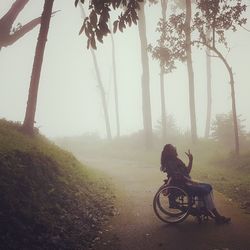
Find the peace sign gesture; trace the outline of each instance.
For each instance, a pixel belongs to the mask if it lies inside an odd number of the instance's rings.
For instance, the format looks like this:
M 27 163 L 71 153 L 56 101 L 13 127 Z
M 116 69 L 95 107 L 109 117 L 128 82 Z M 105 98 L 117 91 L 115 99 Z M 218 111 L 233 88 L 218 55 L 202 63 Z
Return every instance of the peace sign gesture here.
M 193 159 L 193 155 L 191 153 L 189 148 L 188 152 L 185 152 L 185 153 L 188 157 L 191 162 Z

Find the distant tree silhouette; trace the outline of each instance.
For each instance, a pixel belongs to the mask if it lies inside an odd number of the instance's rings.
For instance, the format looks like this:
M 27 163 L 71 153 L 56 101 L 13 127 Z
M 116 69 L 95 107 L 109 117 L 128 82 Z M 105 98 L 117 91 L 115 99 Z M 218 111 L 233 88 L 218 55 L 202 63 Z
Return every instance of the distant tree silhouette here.
M 116 55 L 115 44 L 113 35 L 113 31 L 111 31 L 111 35 L 112 51 L 112 56 L 113 74 L 114 92 L 115 101 L 115 105 L 116 123 L 117 133 L 117 137 L 120 137 L 120 127 L 119 110 L 119 106 L 118 89 L 117 75 L 116 64 Z
M 24 25 L 18 24 L 17 27 L 13 27 L 13 24 L 19 14 L 23 9 L 25 6 L 29 1 L 30 0 L 16 0 L 8 11 L 0 20 L 0 48 L 9 46 L 13 44 L 39 24 L 40 24 L 41 19 L 40 17 L 36 18 Z
M 110 140 L 112 139 L 110 123 L 109 117 L 107 104 L 105 91 L 101 77 L 100 69 L 98 64 L 95 52 L 93 48 L 91 46 L 90 49 L 93 60 L 94 66 L 96 73 L 98 85 L 99 91 L 100 89 L 100 93 L 102 104 L 103 109 L 104 113 L 104 116 L 106 128 L 107 139 Z M 82 4 L 80 4 L 80 6 L 83 18 L 85 19 L 86 18 L 86 14 Z
M 192 62 L 191 39 L 191 0 L 184 1 L 175 1 L 176 8 L 182 13 L 180 14 L 172 14 L 167 20 L 161 19 L 158 24 L 157 31 L 161 34 L 156 46 L 154 48 L 151 44 L 148 49 L 152 52 L 152 56 L 160 61 L 161 66 L 166 73 L 171 72 L 176 68 L 175 64 L 177 60 L 182 62 L 186 62 L 188 71 L 189 85 L 189 95 L 190 113 L 191 131 L 191 135 L 193 143 L 195 143 L 197 139 L 196 118 L 195 112 L 194 79 L 193 67 Z
M 32 135 L 34 132 L 34 128 L 35 116 L 37 100 L 38 90 L 43 59 L 45 47 L 47 40 L 47 38 L 49 27 L 52 11 L 54 0 L 45 0 L 44 4 L 43 11 L 41 18 L 41 24 L 36 47 L 35 55 L 34 59 L 30 85 L 25 117 L 23 124 L 23 131 L 28 134 Z
M 211 63 L 211 52 L 209 48 L 207 48 L 206 51 L 206 69 L 207 87 L 207 112 L 206 117 L 205 134 L 205 138 L 208 138 L 210 133 L 211 120 L 212 108 L 212 82 Z M 211 35 L 211 30 L 207 30 L 206 37 L 207 35 L 207 40 L 209 40 Z
M 142 66 L 143 70 L 141 83 L 142 87 L 143 125 L 144 126 L 145 142 L 146 147 L 148 148 L 152 147 L 153 135 L 152 129 L 151 106 L 150 101 L 149 78 L 149 69 L 147 51 L 147 43 L 145 23 L 144 4 L 144 0 L 127 0 L 123 1 L 119 0 L 105 0 L 101 1 L 92 1 L 89 5 L 89 16 L 86 17 L 80 30 L 80 34 L 84 32 L 88 39 L 87 46 L 96 49 L 96 38 L 99 42 L 103 42 L 103 37 L 110 33 L 110 30 L 108 26 L 108 22 L 110 18 L 110 12 L 112 9 L 115 10 L 122 7 L 123 11 L 119 15 L 117 20 L 115 20 L 113 24 L 113 28 L 114 34 L 118 29 L 122 32 L 127 25 L 131 27 L 132 23 L 137 24 L 138 20 L 139 20 L 138 15 L 140 16 L 140 20 L 138 25 L 141 43 L 141 48 Z M 75 0 L 75 6 L 80 2 L 84 3 L 84 0 Z
M 232 105 L 232 110 L 234 129 L 235 155 L 239 157 L 240 150 L 238 125 L 236 107 L 236 98 L 234 85 L 235 85 L 234 77 L 232 68 L 223 53 L 218 49 L 217 44 L 221 44 L 228 48 L 228 46 L 225 35 L 225 32 L 229 30 L 236 31 L 238 26 L 243 26 L 246 22 L 248 20 L 241 15 L 246 11 L 246 6 L 242 0 L 236 0 L 238 1 L 228 3 L 228 1 L 224 0 L 201 0 L 197 3 L 198 11 L 195 13 L 194 18 L 193 30 L 198 31 L 199 35 L 199 39 L 191 42 L 198 47 L 202 45 L 206 47 L 216 55 L 223 63 L 227 70 L 229 74 L 230 81 Z M 209 28 L 212 32 L 212 37 L 208 39 L 206 33 Z
M 149 66 L 148 53 L 147 49 L 148 45 L 146 31 L 146 25 L 145 12 L 144 8 L 145 4 L 143 1 L 140 5 L 140 9 L 138 13 L 139 18 L 138 23 L 139 34 L 140 40 L 141 53 L 142 73 L 141 79 L 142 97 L 142 106 L 143 122 L 145 138 L 145 144 L 147 148 L 151 148 L 153 145 L 153 138 L 152 121 L 151 112 L 150 91 L 150 81 Z
M 212 123 L 211 130 L 211 138 L 212 138 L 217 141 L 222 145 L 227 148 L 232 149 L 234 148 L 234 124 L 232 112 L 231 112 L 227 114 L 217 114 L 215 118 Z M 246 141 L 247 135 L 244 124 L 243 125 L 244 120 L 240 119 L 240 116 L 238 116 L 237 119 L 239 138 L 241 142 L 241 143 Z
M 161 63 L 160 68 L 160 85 L 161 103 L 161 113 L 162 131 L 162 140 L 165 141 L 166 141 L 167 129 L 167 121 L 166 117 L 167 117 L 166 113 L 165 94 L 165 85 L 164 76 L 165 72 L 164 67 Z M 162 18 L 163 22 L 166 22 L 166 16 L 168 0 L 161 0 L 161 8 Z M 163 41 L 160 42 L 162 43 L 161 48 L 163 45 Z
M 190 17 L 186 16 L 190 11 L 190 5 L 187 10 L 177 14 L 172 14 L 166 22 L 160 22 L 158 26 L 158 30 L 161 34 L 161 37 L 164 41 L 164 46 L 160 47 L 158 41 L 158 46 L 151 48 L 154 57 L 160 60 L 168 70 L 175 67 L 175 61 L 179 60 L 183 62 L 187 59 L 187 49 L 190 45 L 194 45 L 198 47 L 204 46 L 214 53 L 214 55 L 221 59 L 229 74 L 232 100 L 232 110 L 234 125 L 235 151 L 235 155 L 238 156 L 240 151 L 239 144 L 236 107 L 234 83 L 234 78 L 232 69 L 226 58 L 220 50 L 218 49 L 217 44 L 222 44 L 225 48 L 229 48 L 225 36 L 225 32 L 229 30 L 236 31 L 238 26 L 241 26 L 245 24 L 247 19 L 241 15 L 246 11 L 246 6 L 242 0 L 233 1 L 219 0 L 200 0 L 196 2 L 196 11 L 193 16 L 193 22 L 191 27 L 190 25 L 190 31 L 195 32 L 198 37 L 196 40 L 190 38 L 186 39 L 187 32 L 185 31 L 189 27 L 187 27 Z M 211 30 L 212 34 L 208 39 L 207 30 Z M 186 3 L 190 4 L 190 0 L 186 0 Z
M 191 0 L 186 0 L 186 11 L 185 28 L 184 28 L 186 44 L 185 43 L 186 49 L 186 59 L 188 71 L 189 87 L 189 97 L 190 113 L 191 129 L 191 133 L 192 141 L 194 144 L 197 140 L 197 132 L 196 121 L 195 100 L 194 77 L 193 66 L 192 59 L 191 38 L 191 27 L 192 7 Z

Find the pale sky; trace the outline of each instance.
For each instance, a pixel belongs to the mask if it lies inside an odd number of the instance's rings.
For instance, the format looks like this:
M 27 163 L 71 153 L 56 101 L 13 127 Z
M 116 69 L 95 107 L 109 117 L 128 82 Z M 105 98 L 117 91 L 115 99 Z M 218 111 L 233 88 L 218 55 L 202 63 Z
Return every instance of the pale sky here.
M 74 7 L 74 1 L 64 0 L 55 0 L 54 10 L 62 10 L 52 18 L 49 33 L 44 59 L 40 83 L 36 116 L 36 124 L 42 133 L 50 137 L 61 136 L 80 135 L 86 133 L 97 133 L 105 137 L 105 126 L 103 112 L 92 57 L 86 46 L 86 37 L 77 35 L 82 23 L 80 11 Z M 24 118 L 34 54 L 39 29 L 38 27 L 14 44 L 0 51 L 0 118 L 22 122 Z M 141 75 L 140 44 L 137 25 L 114 35 L 116 50 L 121 127 L 121 134 L 128 134 L 142 129 L 141 98 Z M 229 34 L 229 39 L 231 50 L 227 56 L 235 74 L 237 111 L 245 120 L 246 129 L 250 132 L 250 97 L 250 74 L 249 70 L 250 46 L 250 33 L 240 28 L 239 32 Z M 189 112 L 187 70 L 184 63 L 173 73 L 165 76 L 166 82 L 166 101 L 167 113 L 173 115 L 178 126 L 184 131 L 190 129 Z M 228 113 L 231 109 L 230 89 L 228 73 L 219 59 L 213 58 L 212 62 L 213 94 L 212 92 L 213 104 L 212 109 L 213 117 L 219 113 Z M 205 54 L 203 50 L 193 49 L 193 61 L 194 65 L 197 124 L 199 136 L 204 134 L 206 113 L 206 85 Z M 111 42 L 110 37 L 105 37 L 103 45 L 98 43 L 98 48 L 96 53 L 107 97 L 111 124 L 112 134 L 115 135 L 116 131 L 112 73 Z M 150 58 L 150 79 L 153 128 L 161 116 L 160 101 L 159 72 L 158 63 Z M 157 21 L 161 14 L 157 5 L 146 9 L 148 43 L 153 43 L 158 35 L 155 31 Z M 17 19 L 16 25 L 19 21 L 22 25 L 31 19 L 40 15 L 42 11 L 43 1 L 33 1 L 29 2 Z M 6 12 L 14 1 L 10 0 L 5 0 L 1 2 L 0 17 Z M 250 21 L 246 27 L 250 30 Z

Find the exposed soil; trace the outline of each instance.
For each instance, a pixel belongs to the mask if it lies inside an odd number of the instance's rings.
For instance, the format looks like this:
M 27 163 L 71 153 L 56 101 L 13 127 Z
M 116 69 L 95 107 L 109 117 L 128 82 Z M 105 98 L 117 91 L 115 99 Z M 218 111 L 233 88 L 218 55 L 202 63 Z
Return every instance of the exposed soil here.
M 161 184 L 164 177 L 160 172 L 157 166 L 149 166 L 145 164 L 130 161 L 90 159 L 83 162 L 102 171 L 109 176 L 111 181 L 114 185 L 117 196 L 116 205 L 117 211 L 115 215 L 102 231 L 93 244 L 92 249 L 99 250 L 155 250 L 159 249 L 180 250 L 223 250 L 246 250 L 250 249 L 250 214 L 244 214 L 244 210 L 239 208 L 239 206 L 221 194 L 215 191 L 215 200 L 218 208 L 223 214 L 232 218 L 232 223 L 225 225 L 216 225 L 214 221 L 210 220 L 201 224 L 197 223 L 194 217 L 190 216 L 182 223 L 175 225 L 163 224 L 154 214 L 152 206 L 152 201 L 155 193 Z

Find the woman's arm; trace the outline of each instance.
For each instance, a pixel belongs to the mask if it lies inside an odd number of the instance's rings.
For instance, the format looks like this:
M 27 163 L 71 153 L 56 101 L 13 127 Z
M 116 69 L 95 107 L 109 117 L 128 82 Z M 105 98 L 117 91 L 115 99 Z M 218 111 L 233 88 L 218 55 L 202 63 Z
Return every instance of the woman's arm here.
M 187 153 L 186 151 L 185 153 L 188 157 L 189 158 L 189 162 L 187 168 L 188 173 L 190 173 L 192 168 L 193 159 L 193 155 L 191 153 L 189 149 Z

